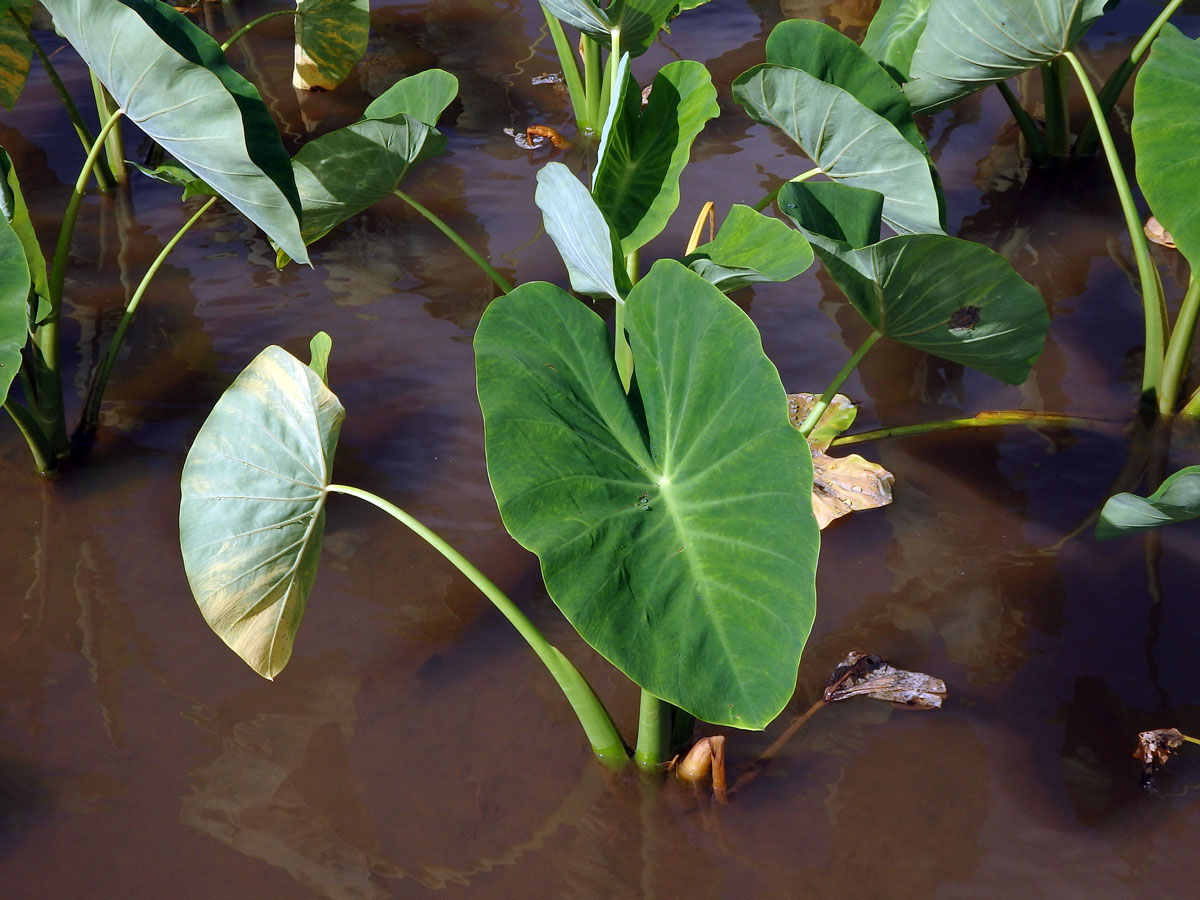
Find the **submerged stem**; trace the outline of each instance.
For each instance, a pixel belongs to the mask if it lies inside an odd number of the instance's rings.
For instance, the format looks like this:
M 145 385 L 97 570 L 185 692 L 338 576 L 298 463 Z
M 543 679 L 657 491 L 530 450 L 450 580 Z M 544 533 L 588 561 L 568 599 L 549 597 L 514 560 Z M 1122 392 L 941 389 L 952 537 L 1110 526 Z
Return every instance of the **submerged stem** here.
M 509 293 L 514 289 L 511 283 L 464 240 L 456 231 L 433 212 L 399 189 L 395 189 L 393 193 L 408 204 L 437 228 L 447 237 L 498 286 L 503 293 Z
M 329 484 L 325 490 L 356 497 L 374 505 L 405 525 L 440 553 L 478 588 L 519 632 L 555 679 L 575 712 L 597 757 L 606 762 L 623 763 L 629 758 L 625 744 L 603 705 L 581 674 L 557 648 L 550 644 L 519 608 L 476 567 L 443 538 L 405 511 L 369 492 L 345 485 Z
M 836 375 L 798 429 L 807 438 L 825 411 L 839 389 L 865 355 L 883 335 L 877 330 L 873 330 L 863 343 Z
M 996 86 L 1010 110 L 1030 149 L 1030 154 L 1035 166 L 1043 168 L 1049 164 L 1049 158 L 1044 137 L 1031 116 L 1027 113 L 1005 81 L 996 81 Z
M 1080 83 L 1097 126 L 1100 138 L 1125 218 L 1137 264 L 1141 286 L 1144 315 L 1145 341 L 1145 354 L 1142 387 L 1143 403 L 1152 407 L 1157 407 L 1155 395 L 1160 381 L 1164 356 L 1165 306 L 1157 273 L 1150 257 L 1147 243 L 1131 190 L 1095 92 L 1078 58 L 1069 50 L 1063 56 L 1073 68 Z
M 653 771 L 669 760 L 672 714 L 673 706 L 643 689 L 640 698 L 638 736 L 634 759 L 639 768 L 645 771 Z

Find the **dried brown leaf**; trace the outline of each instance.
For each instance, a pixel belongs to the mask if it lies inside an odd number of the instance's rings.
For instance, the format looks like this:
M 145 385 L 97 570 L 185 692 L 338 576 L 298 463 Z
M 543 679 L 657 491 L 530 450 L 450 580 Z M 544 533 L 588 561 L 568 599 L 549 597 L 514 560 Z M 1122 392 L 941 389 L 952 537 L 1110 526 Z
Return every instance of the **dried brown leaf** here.
M 1139 744 L 1132 755 L 1143 762 L 1142 786 L 1148 787 L 1152 784 L 1154 776 L 1169 760 L 1173 753 L 1181 747 L 1184 741 L 1184 735 L 1175 728 L 1144 731 L 1139 734 Z
M 1144 226 L 1144 233 L 1149 240 L 1155 243 L 1168 248 L 1175 249 L 1177 246 L 1172 236 L 1159 222 L 1155 217 L 1151 216 L 1146 222 Z
M 825 702 L 836 702 L 856 696 L 867 696 L 912 709 L 939 709 L 947 695 L 946 685 L 942 680 L 929 675 L 896 668 L 882 658 L 853 650 L 836 668 L 824 693 Z

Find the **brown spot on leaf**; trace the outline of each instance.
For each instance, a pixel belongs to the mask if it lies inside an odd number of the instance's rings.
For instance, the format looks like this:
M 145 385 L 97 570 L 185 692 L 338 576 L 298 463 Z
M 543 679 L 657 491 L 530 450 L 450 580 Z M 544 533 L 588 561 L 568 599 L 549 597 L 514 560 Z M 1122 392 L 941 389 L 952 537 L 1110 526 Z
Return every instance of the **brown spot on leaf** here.
M 968 305 L 955 310 L 951 315 L 948 323 L 952 331 L 964 331 L 969 330 L 980 322 L 980 309 L 975 306 Z

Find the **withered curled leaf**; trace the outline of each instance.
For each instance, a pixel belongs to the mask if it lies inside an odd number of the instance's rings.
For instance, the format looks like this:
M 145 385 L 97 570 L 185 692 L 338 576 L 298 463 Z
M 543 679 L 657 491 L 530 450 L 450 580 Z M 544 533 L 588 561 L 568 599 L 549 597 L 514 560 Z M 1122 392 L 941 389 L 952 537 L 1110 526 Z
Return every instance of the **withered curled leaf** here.
M 711 774 L 714 796 L 717 801 L 723 804 L 727 802 L 727 790 L 724 749 L 725 737 L 720 735 L 701 738 L 696 742 L 686 756 L 677 765 L 675 769 L 678 779 L 690 782 L 701 782 Z
M 831 703 L 857 696 L 865 696 L 886 701 L 910 709 L 939 709 L 947 695 L 947 688 L 942 680 L 926 674 L 898 669 L 880 657 L 853 650 L 836 668 L 824 692 L 824 700 Z
M 1152 242 L 1171 249 L 1178 248 L 1172 236 L 1161 224 L 1155 217 L 1151 216 L 1146 222 L 1144 226 L 1144 232 L 1147 238 Z
M 891 503 L 894 476 L 882 466 L 853 453 L 845 457 L 831 457 L 825 453 L 832 440 L 852 424 L 856 411 L 848 397 L 838 394 L 832 400 L 808 438 L 813 460 L 814 475 L 812 500 L 814 512 L 821 530 L 833 521 L 854 511 L 880 507 Z M 790 420 L 794 426 L 799 427 L 818 400 L 814 394 L 788 394 Z
M 1152 787 L 1154 777 L 1170 758 L 1182 745 L 1185 736 L 1178 730 L 1173 728 L 1143 731 L 1139 735 L 1138 746 L 1133 753 L 1134 757 L 1141 760 L 1143 764 L 1143 771 L 1141 781 L 1142 787 Z

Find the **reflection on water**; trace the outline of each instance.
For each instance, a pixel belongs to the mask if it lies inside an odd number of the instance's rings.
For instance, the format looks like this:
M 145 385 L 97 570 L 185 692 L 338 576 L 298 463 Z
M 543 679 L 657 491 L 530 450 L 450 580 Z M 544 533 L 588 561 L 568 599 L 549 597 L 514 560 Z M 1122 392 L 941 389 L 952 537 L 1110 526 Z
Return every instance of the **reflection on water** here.
M 493 898 L 1151 897 L 1189 895 L 1197 878 L 1199 760 L 1184 751 L 1146 794 L 1130 754 L 1139 729 L 1172 725 L 1200 732 L 1194 530 L 1164 533 L 1151 580 L 1139 541 L 1099 546 L 1090 537 L 1090 517 L 1125 468 L 1139 474 L 1147 452 L 1119 435 L 995 430 L 895 440 L 862 451 L 897 474 L 896 503 L 830 528 L 822 549 L 818 620 L 789 710 L 764 734 L 727 732 L 733 771 L 752 762 L 814 697 L 845 652 L 861 648 L 946 679 L 951 699 L 939 713 L 908 714 L 869 700 L 823 709 L 729 808 L 681 785 L 610 774 L 592 762 L 555 687 L 501 618 L 433 552 L 373 509 L 334 498 L 322 568 L 292 666 L 275 684 L 258 680 L 206 630 L 190 598 L 177 553 L 177 478 L 185 449 L 220 390 L 268 342 L 300 351 L 318 328 L 333 334 L 332 383 L 348 409 L 336 477 L 387 496 L 441 531 L 498 582 L 584 670 L 626 730 L 636 721 L 637 694 L 571 635 L 541 588 L 536 563 L 504 534 L 487 484 L 469 338 L 495 288 L 398 199 L 363 213 L 314 247 L 315 269 L 275 269 L 271 246 L 236 213 L 216 207 L 170 257 L 129 334 L 89 460 L 53 483 L 35 479 L 13 429 L 0 431 L 0 572 L 0 897 L 379 898 L 455 892 Z M 864 429 L 1022 406 L 1123 419 L 1133 405 L 1141 314 L 1105 173 L 1093 162 L 1050 174 L 1030 171 L 1001 99 L 991 91 L 925 123 L 947 190 L 951 231 L 1001 250 L 1048 299 L 1054 324 L 1030 383 L 1016 389 L 892 344 L 876 346 L 848 385 Z M 405 185 L 516 281 L 565 279 L 533 206 L 534 174 L 547 157 L 518 149 L 502 130 L 540 122 L 573 133 L 564 96 L 533 77 L 558 68 L 536 4 L 443 0 L 375 4 L 370 54 L 338 91 L 302 98 L 290 87 L 290 24 L 280 17 L 240 44 L 233 60 L 257 80 L 291 147 L 351 120 L 396 78 L 437 64 L 457 74 L 464 91 L 444 122 L 449 152 L 415 170 Z M 685 15 L 633 68 L 641 78 L 677 56 L 708 62 L 723 110 L 696 143 L 678 219 L 645 255 L 677 253 L 703 200 L 750 203 L 806 167 L 787 141 L 750 122 L 730 99 L 729 82 L 762 58 L 765 35 L 785 15 L 818 17 L 859 36 L 872 4 L 717 0 Z M 74 251 L 63 347 L 73 408 L 133 285 L 185 216 L 174 190 L 140 183 L 130 203 L 88 199 Z M 865 336 L 864 326 L 821 273 L 741 292 L 790 391 L 819 389 Z M 13 156 L 44 241 L 54 235 L 79 151 L 44 74 L 37 68 L 16 112 L 0 116 L 0 141 Z M 255 1 L 245 6 L 205 4 L 200 18 L 220 36 L 269 8 Z M 1088 52 L 1097 70 L 1109 70 L 1128 42 L 1100 34 Z M 1157 10 L 1151 3 L 1121 4 L 1121 29 L 1139 31 Z M 1198 442 L 1177 437 L 1167 466 L 1196 462 Z M 65 50 L 55 56 L 74 92 L 88 87 Z M 1160 255 L 1169 295 L 1179 295 L 1179 264 Z M 589 153 L 580 145 L 559 158 L 582 169 Z

